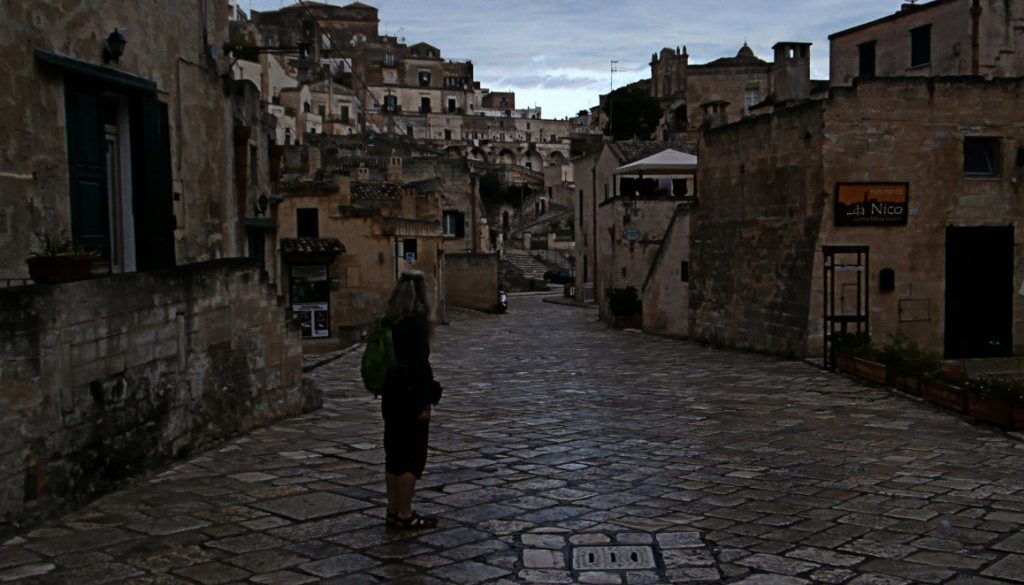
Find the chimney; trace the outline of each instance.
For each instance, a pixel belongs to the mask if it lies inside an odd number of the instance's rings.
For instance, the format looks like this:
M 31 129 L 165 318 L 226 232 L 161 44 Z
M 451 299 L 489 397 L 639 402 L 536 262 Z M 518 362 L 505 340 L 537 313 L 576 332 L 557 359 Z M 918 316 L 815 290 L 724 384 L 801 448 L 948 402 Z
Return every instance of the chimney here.
M 794 42 L 781 42 L 773 45 L 774 57 L 771 79 L 774 103 L 778 104 L 792 100 L 801 100 L 808 99 L 810 95 L 810 43 Z
M 716 100 L 700 104 L 704 112 L 702 126 L 703 129 L 711 129 L 728 124 L 728 114 L 727 110 L 729 102 L 722 100 Z

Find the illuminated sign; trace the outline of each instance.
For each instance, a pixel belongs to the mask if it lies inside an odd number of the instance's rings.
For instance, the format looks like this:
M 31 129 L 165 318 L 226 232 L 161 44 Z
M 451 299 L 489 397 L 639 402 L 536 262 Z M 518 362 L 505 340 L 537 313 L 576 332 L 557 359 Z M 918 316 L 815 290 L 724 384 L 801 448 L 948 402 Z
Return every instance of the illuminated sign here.
M 906 225 L 909 213 L 908 204 L 909 187 L 907 183 L 839 183 L 836 185 L 834 226 L 887 226 Z

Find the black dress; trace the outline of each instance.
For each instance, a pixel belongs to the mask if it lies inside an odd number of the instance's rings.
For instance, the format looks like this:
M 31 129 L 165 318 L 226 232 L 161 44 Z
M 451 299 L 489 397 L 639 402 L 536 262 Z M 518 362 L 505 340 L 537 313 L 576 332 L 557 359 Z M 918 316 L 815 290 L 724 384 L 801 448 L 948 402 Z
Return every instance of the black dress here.
M 412 473 L 417 479 L 421 476 L 426 463 L 429 428 L 429 422 L 419 421 L 419 414 L 429 406 L 430 389 L 433 378 L 429 360 L 428 324 L 425 318 L 414 316 L 402 319 L 391 327 L 396 358 L 400 366 L 387 374 L 381 406 L 384 424 L 385 471 L 390 474 Z

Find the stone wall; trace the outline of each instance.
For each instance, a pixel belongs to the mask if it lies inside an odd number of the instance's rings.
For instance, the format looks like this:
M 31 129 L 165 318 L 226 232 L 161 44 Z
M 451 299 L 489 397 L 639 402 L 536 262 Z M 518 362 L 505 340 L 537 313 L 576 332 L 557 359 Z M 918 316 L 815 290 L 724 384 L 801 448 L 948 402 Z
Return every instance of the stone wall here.
M 446 305 L 462 307 L 486 311 L 493 311 L 497 305 L 498 280 L 497 275 L 498 263 L 496 254 L 447 254 L 444 259 L 445 284 L 444 288 Z
M 813 265 L 823 202 L 822 191 L 821 133 L 807 131 L 822 126 L 821 105 L 814 103 L 705 132 L 700 148 L 699 190 L 701 206 L 692 241 L 690 294 L 691 334 L 694 339 L 735 347 L 788 355 L 804 355 Z
M 1024 142 L 1024 113 L 1019 106 L 1024 95 L 1024 83 L 1018 78 L 987 81 L 975 77 L 935 79 L 909 78 L 883 78 L 860 82 L 854 87 L 833 89 L 821 132 L 829 138 L 821 144 L 824 166 L 823 184 L 820 189 L 824 203 L 809 313 L 808 347 L 812 356 L 821 348 L 824 281 L 820 245 L 856 245 L 870 248 L 870 325 L 873 338 L 882 344 L 892 334 L 907 336 L 926 349 L 943 353 L 946 330 L 947 229 L 951 227 L 983 227 L 1014 226 L 1013 288 L 1004 292 L 1013 297 L 1012 326 L 1015 354 L 1024 351 L 1024 297 L 1017 293 L 1024 275 L 1024 172 L 1017 155 Z M 834 191 L 838 182 L 906 182 L 908 190 L 908 216 L 905 226 L 835 226 Z M 999 138 L 996 176 L 966 176 L 964 170 L 964 139 L 977 136 Z M 881 291 L 878 285 L 879 269 L 890 268 L 896 275 L 894 291 Z
M 642 288 L 643 316 L 643 329 L 649 333 L 677 337 L 687 337 L 689 333 L 689 282 L 683 279 L 684 262 L 689 272 L 691 223 L 693 211 L 689 206 L 679 204 L 667 229 L 657 256 Z
M 0 289 L 0 356 L 0 513 L 6 527 L 47 515 L 113 487 L 119 480 L 223 438 L 275 420 L 319 407 L 320 392 L 302 380 L 299 332 L 288 324 L 271 288 L 259 280 L 258 269 L 241 260 L 222 260 L 163 271 L 122 275 L 57 285 Z
M 36 245 L 35 232 L 70 231 L 69 173 L 65 103 L 65 82 L 68 76 L 56 68 L 39 62 L 32 54 L 36 50 L 59 54 L 117 73 L 140 77 L 156 84 L 156 98 L 167 105 L 175 219 L 175 257 L 178 264 L 242 255 L 244 242 L 238 209 L 226 195 L 234 192 L 232 174 L 231 107 L 218 74 L 228 69 L 225 55 L 212 60 L 204 56 L 204 32 L 210 47 L 218 49 L 227 38 L 228 7 L 226 3 L 173 2 L 116 2 L 112 0 L 39 0 L 31 2 L 0 2 L 0 20 L 9 24 L 0 39 L 0 58 L 6 65 L 0 73 L 0 86 L 5 88 L 5 115 L 0 117 L 0 135 L 4 136 L 0 157 L 0 188 L 8 200 L 24 203 L 0 210 L 0 277 L 27 277 L 24 259 Z M 103 63 L 102 54 L 105 38 L 116 26 L 129 30 L 125 52 L 117 62 Z

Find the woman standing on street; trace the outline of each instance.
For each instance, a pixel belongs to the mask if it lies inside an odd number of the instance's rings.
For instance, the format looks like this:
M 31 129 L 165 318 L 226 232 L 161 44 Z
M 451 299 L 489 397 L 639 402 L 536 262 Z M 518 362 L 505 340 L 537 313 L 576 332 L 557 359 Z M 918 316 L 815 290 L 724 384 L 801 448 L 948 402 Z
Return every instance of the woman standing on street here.
M 417 514 L 412 505 L 416 481 L 421 477 L 426 463 L 431 405 L 439 400 L 439 385 L 434 381 L 429 361 L 430 350 L 429 343 L 435 328 L 433 309 L 423 272 L 409 271 L 402 274 L 390 297 L 385 317 L 392 329 L 393 343 L 398 367 L 391 370 L 387 375 L 381 406 L 384 424 L 385 474 L 387 493 L 387 507 L 386 526 L 397 530 L 434 528 L 438 519 Z

